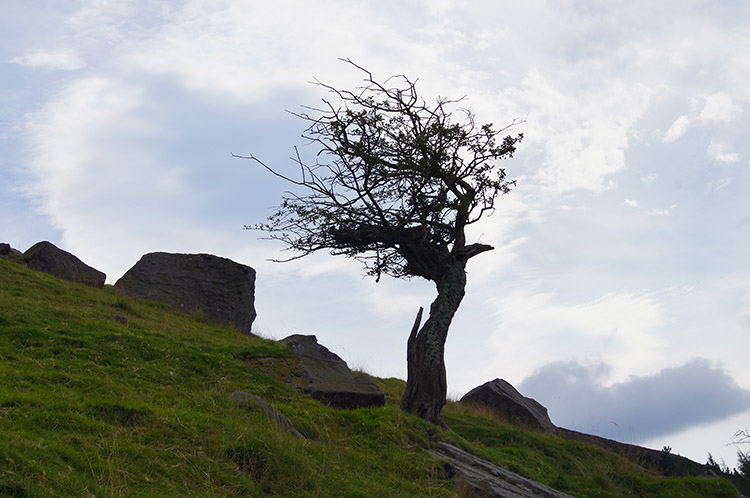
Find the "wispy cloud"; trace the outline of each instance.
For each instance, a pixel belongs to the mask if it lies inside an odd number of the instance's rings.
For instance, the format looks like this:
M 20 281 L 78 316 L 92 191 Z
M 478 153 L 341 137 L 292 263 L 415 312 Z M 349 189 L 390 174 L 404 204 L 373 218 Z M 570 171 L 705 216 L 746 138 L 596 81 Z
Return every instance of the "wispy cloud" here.
M 730 144 L 714 139 L 712 139 L 707 149 L 707 156 L 712 160 L 723 163 L 735 163 L 740 161 L 739 153 L 735 152 Z
M 728 177 L 724 177 L 716 180 L 713 180 L 707 183 L 706 188 L 706 193 L 716 193 L 721 191 L 727 188 L 732 182 L 732 178 Z
M 10 62 L 26 67 L 38 69 L 74 71 L 86 67 L 86 63 L 78 53 L 71 51 L 52 51 L 48 52 L 37 52 L 26 55 L 13 58 Z
M 629 207 L 636 208 L 640 207 L 640 206 L 637 200 L 627 199 L 625 201 L 625 205 Z
M 669 143 L 675 141 L 679 139 L 684 135 L 688 128 L 690 124 L 690 118 L 686 115 L 682 115 L 676 119 L 664 136 L 664 141 Z
M 640 177 L 640 182 L 646 185 L 652 184 L 653 183 L 659 178 L 657 174 L 653 173 L 648 174 Z

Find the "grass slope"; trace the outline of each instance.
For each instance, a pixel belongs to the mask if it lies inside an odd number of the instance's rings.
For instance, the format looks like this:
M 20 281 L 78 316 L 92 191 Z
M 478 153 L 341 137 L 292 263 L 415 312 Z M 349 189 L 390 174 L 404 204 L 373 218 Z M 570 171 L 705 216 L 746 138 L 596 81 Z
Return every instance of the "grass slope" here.
M 289 362 L 289 351 L 278 343 L 207 323 L 199 316 L 189 316 L 157 302 L 125 298 L 107 288 L 101 290 L 66 282 L 0 259 L 0 496 L 113 496 L 202 496 L 439 497 L 460 496 L 444 475 L 443 466 L 424 451 L 438 437 L 528 477 L 579 497 L 710 497 L 739 496 L 729 483 L 721 479 L 665 478 L 647 473 L 619 457 L 598 448 L 511 427 L 449 403 L 443 414 L 454 432 L 448 433 L 398 410 L 398 399 L 405 385 L 397 379 L 376 379 L 387 393 L 387 407 L 346 411 L 327 408 L 247 365 L 246 360 L 273 357 Z M 259 411 L 236 403 L 229 394 L 238 390 L 254 393 L 280 409 L 308 439 L 300 440 L 279 429 Z

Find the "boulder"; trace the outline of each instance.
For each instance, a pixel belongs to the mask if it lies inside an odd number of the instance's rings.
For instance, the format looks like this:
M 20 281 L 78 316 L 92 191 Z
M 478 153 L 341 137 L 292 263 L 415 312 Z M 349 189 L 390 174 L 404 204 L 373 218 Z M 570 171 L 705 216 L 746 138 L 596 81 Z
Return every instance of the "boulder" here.
M 385 406 L 385 395 L 378 385 L 365 374 L 355 375 L 348 367 L 345 361 L 318 343 L 315 335 L 292 335 L 280 341 L 288 346 L 298 361 L 303 372 L 304 384 L 298 387 L 304 392 L 323 403 L 333 407 L 350 409 L 362 407 Z
M 115 283 L 114 288 L 127 295 L 164 302 L 190 313 L 202 312 L 209 321 L 223 326 L 232 325 L 244 333 L 249 334 L 256 315 L 254 304 L 255 279 L 256 273 L 254 269 L 225 258 L 207 254 L 179 254 L 156 252 L 145 255 Z
M 481 407 L 488 410 L 497 418 L 518 426 L 554 433 L 557 427 L 550 420 L 547 409 L 535 400 L 521 395 L 513 386 L 503 379 L 496 379 L 475 388 L 461 398 L 460 403 L 469 406 Z
M 23 255 L 23 259 L 26 265 L 31 269 L 44 272 L 59 278 L 99 288 L 103 288 L 107 275 L 87 265 L 74 255 L 59 248 L 47 241 L 42 241 L 29 248 Z
M 0 257 L 8 257 L 19 256 L 23 254 L 16 249 L 12 248 L 9 243 L 0 243 Z

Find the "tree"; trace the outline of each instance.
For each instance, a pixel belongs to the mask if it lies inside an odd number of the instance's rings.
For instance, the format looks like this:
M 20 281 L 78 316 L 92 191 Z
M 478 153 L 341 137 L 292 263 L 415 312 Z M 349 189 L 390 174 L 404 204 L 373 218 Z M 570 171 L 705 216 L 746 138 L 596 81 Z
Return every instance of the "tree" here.
M 741 476 L 750 477 L 750 451 L 744 452 L 740 449 L 738 449 L 738 472 Z M 730 444 L 738 446 L 741 445 L 750 444 L 750 430 L 738 430 L 733 436 Z
M 491 124 L 477 125 L 473 111 L 456 107 L 462 100 L 439 98 L 431 105 L 417 94 L 416 83 L 403 75 L 392 76 L 380 84 L 368 71 L 349 60 L 343 60 L 364 74 L 364 85 L 351 92 L 316 82 L 333 96 L 319 108 L 303 108 L 304 112 L 292 113 L 309 124 L 302 136 L 319 149 L 314 162 L 305 162 L 298 152 L 293 160 L 300 169 L 299 179 L 284 175 L 253 156 L 236 156 L 253 160 L 302 191 L 286 193 L 277 211 L 266 222 L 247 227 L 262 230 L 296 253 L 290 260 L 323 250 L 361 260 L 368 275 L 375 276 L 377 282 L 383 274 L 398 278 L 422 277 L 436 284 L 437 294 L 423 325 L 421 308 L 407 343 L 408 378 L 401 408 L 442 426 L 440 412 L 446 401 L 447 387 L 443 352 L 449 326 L 465 294 L 467 260 L 494 248 L 487 244 L 466 241 L 466 228 L 494 210 L 495 199 L 516 185 L 495 162 L 512 156 L 523 135 L 501 137 L 513 124 L 496 131 Z

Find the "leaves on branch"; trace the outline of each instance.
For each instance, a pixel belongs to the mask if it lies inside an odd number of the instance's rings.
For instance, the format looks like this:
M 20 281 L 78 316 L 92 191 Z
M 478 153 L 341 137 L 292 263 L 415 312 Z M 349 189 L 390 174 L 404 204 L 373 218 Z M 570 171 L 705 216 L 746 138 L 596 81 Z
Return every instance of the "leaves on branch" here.
M 491 124 L 477 125 L 472 111 L 455 107 L 462 101 L 439 98 L 431 105 L 418 96 L 415 82 L 402 75 L 391 77 L 382 84 L 374 80 L 371 73 L 349 60 L 344 60 L 365 74 L 365 85 L 355 91 L 341 90 L 319 82 L 335 98 L 323 100 L 322 108 L 306 108 L 295 115 L 309 124 L 302 136 L 319 150 L 313 162 L 303 162 L 298 151 L 293 159 L 301 171 L 296 179 L 282 174 L 253 156 L 234 156 L 253 160 L 299 189 L 299 193 L 287 192 L 277 210 L 266 222 L 247 227 L 264 231 L 296 253 L 295 259 L 323 249 L 363 261 L 368 274 L 379 277 L 382 273 L 398 277 L 418 276 L 437 281 L 446 265 L 454 261 L 464 261 L 493 247 L 483 244 L 466 244 L 464 229 L 492 211 L 497 197 L 510 191 L 516 182 L 506 179 L 505 170 L 497 166 L 496 161 L 511 157 L 523 135 L 499 137 L 517 122 L 497 131 Z

